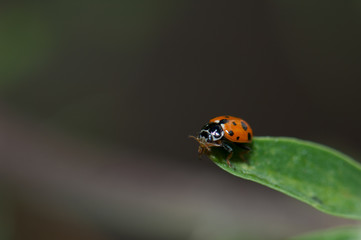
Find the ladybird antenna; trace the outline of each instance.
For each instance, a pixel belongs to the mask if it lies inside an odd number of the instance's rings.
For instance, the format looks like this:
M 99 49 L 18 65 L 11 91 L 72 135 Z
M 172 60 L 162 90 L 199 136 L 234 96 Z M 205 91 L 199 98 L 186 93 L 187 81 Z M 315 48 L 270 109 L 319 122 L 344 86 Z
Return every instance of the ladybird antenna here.
M 202 144 L 201 140 L 197 137 L 190 135 L 187 137 L 194 139 L 200 144 L 202 145 Z
M 192 138 L 198 141 L 198 138 L 194 136 L 190 135 L 187 137 Z

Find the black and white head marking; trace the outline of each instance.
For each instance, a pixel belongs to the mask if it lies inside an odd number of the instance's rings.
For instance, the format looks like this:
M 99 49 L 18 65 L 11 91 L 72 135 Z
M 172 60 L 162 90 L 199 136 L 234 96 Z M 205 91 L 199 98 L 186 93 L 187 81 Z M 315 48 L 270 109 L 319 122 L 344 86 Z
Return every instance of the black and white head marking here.
M 224 134 L 224 132 L 220 124 L 218 123 L 208 123 L 210 124 L 206 124 L 201 130 L 199 134 L 199 139 L 200 139 L 205 142 L 214 142 L 219 140 L 223 138 Z

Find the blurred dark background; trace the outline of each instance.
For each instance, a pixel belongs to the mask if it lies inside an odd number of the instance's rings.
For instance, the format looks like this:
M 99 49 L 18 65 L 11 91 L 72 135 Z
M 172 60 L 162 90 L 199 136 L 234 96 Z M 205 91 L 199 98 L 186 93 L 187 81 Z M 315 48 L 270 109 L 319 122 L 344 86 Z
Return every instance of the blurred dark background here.
M 0 210 L 0 238 L 6 240 L 39 239 L 101 240 L 126 239 L 187 239 L 191 240 L 266 239 L 280 239 L 304 232 L 353 222 L 323 214 L 302 203 L 260 185 L 233 177 L 218 168 L 210 161 L 197 159 L 197 144 L 187 136 L 195 133 L 213 116 L 228 114 L 244 118 L 250 123 L 256 136 L 290 136 L 317 142 L 333 147 L 357 159 L 361 159 L 360 95 L 361 59 L 361 4 L 357 1 L 169 1 L 39 1 L 5 2 L 0 4 L 0 139 L 1 143 L 0 180 L 1 193 Z

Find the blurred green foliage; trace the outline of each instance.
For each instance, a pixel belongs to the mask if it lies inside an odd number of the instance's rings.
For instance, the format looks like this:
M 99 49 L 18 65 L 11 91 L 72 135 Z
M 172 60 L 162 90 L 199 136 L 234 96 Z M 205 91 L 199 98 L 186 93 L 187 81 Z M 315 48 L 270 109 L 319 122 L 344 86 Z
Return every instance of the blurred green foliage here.
M 44 67 L 49 59 L 54 50 L 54 33 L 49 23 L 40 9 L 36 4 L 25 4 L 23 5 L 18 5 L 2 7 L 0 17 L 0 53 L 0 81 L 1 87 L 7 86 L 15 84 L 29 74 Z

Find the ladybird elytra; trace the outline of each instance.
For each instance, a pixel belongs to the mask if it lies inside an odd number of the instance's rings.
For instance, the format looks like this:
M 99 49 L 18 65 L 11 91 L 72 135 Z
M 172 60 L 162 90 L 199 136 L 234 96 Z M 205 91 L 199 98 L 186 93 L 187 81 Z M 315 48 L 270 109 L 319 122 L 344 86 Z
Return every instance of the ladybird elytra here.
M 246 143 L 250 143 L 252 140 L 253 136 L 253 132 L 249 124 L 244 120 L 240 118 L 224 115 L 226 116 L 221 116 L 214 118 L 209 121 L 209 123 L 219 123 L 224 131 L 225 132 L 224 137 L 228 140 L 232 142 Z

